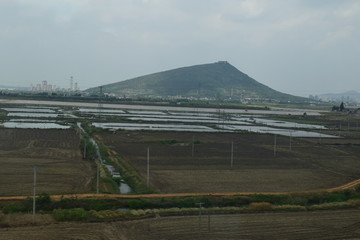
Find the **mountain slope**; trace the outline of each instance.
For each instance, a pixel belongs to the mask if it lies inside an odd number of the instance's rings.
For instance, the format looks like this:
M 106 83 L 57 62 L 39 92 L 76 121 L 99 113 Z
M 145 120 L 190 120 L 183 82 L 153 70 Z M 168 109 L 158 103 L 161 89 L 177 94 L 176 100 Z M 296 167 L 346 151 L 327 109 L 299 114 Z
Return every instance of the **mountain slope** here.
M 112 93 L 117 95 L 136 96 L 159 96 L 166 97 L 173 96 L 209 98 L 228 98 L 237 99 L 252 98 L 273 99 L 281 101 L 300 101 L 304 99 L 276 91 L 256 81 L 247 75 L 243 73 L 227 62 L 222 61 L 210 64 L 206 64 L 180 68 L 143 76 L 124 81 L 106 85 L 103 86 L 103 93 Z M 85 91 L 92 93 L 99 93 L 99 88 L 92 88 Z

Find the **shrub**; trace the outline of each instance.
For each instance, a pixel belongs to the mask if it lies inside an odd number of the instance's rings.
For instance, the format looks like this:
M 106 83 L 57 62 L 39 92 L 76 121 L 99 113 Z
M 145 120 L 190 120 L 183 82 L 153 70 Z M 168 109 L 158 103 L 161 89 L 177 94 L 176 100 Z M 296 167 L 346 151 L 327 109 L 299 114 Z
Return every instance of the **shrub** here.
M 24 212 L 28 210 L 29 210 L 26 205 L 26 203 L 24 204 L 11 203 L 11 204 L 4 206 L 3 211 L 6 213 L 13 213 Z
M 329 196 L 324 200 L 327 202 L 342 202 L 347 200 L 347 196 L 346 196 L 345 192 L 343 193 L 335 193 L 329 194 Z
M 248 196 L 225 196 L 221 198 L 222 203 L 221 201 L 214 205 L 217 206 L 241 206 L 250 204 L 252 202 L 252 198 Z
M 308 196 L 304 195 L 306 194 L 298 193 L 291 193 L 293 194 L 289 194 L 289 198 L 287 203 L 285 204 L 293 205 L 297 205 L 306 206 L 308 203 Z
M 271 203 L 265 202 L 254 202 L 249 205 L 248 209 L 252 211 L 268 211 L 273 209 L 271 208 L 273 208 Z
M 284 204 L 288 202 L 288 195 L 277 195 L 259 194 L 255 194 L 253 195 L 249 195 L 249 196 L 253 202 L 265 202 L 273 204 Z
M 149 207 L 151 205 L 148 201 L 139 199 L 134 199 L 136 200 L 129 200 L 128 203 L 128 207 L 132 209 L 139 209 Z
M 82 208 L 76 208 L 72 209 L 57 209 L 53 210 L 53 215 L 56 221 L 80 221 L 85 220 L 87 219 L 89 215 L 87 211 L 86 211 Z

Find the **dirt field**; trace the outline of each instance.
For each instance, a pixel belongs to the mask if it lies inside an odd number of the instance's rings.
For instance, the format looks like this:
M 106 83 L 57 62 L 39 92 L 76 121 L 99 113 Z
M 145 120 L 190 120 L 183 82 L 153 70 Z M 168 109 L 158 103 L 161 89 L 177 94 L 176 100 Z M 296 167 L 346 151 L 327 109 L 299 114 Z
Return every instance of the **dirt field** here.
M 24 239 L 33 240 L 50 239 L 105 240 L 140 240 L 179 239 L 183 240 L 188 239 L 205 239 L 209 240 L 222 239 L 233 240 L 244 239 L 283 239 L 292 240 L 315 239 L 333 240 L 346 239 L 350 240 L 360 239 L 360 210 L 342 210 L 340 211 L 326 211 L 310 212 L 243 214 L 225 215 L 210 215 L 210 221 L 208 215 L 202 215 L 200 222 L 198 216 L 178 217 L 164 217 L 139 220 L 102 223 L 63 223 L 51 224 L 48 219 L 49 225 L 41 226 L 28 226 L 9 228 L 0 228 L 0 235 L 2 239 L 20 240 Z
M 31 195 L 33 190 L 33 167 L 37 166 L 37 193 L 74 193 L 88 191 L 91 189 L 90 182 L 92 178 L 95 174 L 92 169 L 90 162 L 83 160 L 81 154 L 79 144 L 79 137 L 74 130 L 42 130 L 20 129 L 0 129 L 0 195 L 4 196 L 9 195 Z
M 291 147 L 289 138 L 277 136 L 276 156 L 274 156 L 274 136 L 259 134 L 228 134 L 172 132 L 133 132 L 124 131 L 113 133 L 99 133 L 98 137 L 106 146 L 115 151 L 124 159 L 133 165 L 145 178 L 146 172 L 146 162 L 147 146 L 150 150 L 150 179 L 151 185 L 163 193 L 181 192 L 271 192 L 317 190 L 335 187 L 356 179 L 360 178 L 360 145 L 358 139 L 310 139 L 300 139 L 292 138 Z M 233 168 L 230 167 L 231 159 L 231 142 L 234 142 Z M 192 138 L 195 142 L 193 151 Z

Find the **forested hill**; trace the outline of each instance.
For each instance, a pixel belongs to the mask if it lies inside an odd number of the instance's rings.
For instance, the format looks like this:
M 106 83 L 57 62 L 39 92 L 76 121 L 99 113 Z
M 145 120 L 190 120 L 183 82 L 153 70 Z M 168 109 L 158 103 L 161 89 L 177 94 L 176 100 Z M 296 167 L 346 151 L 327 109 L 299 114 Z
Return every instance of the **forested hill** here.
M 221 61 L 215 63 L 191 66 L 151 74 L 107 85 L 103 85 L 103 92 L 120 96 L 139 97 L 176 97 L 174 96 L 216 99 L 244 99 L 248 98 L 255 99 L 268 99 L 280 101 L 285 101 L 300 102 L 305 100 L 305 98 L 298 97 L 276 91 L 258 82 L 225 61 Z M 99 87 L 86 90 L 86 92 L 93 93 L 99 93 Z

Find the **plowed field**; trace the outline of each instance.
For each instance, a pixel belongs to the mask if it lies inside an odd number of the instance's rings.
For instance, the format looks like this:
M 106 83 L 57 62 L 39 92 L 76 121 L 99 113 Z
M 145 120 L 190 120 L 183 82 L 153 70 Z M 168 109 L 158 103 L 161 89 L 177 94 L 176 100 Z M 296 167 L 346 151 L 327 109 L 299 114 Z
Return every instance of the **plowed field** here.
M 98 138 L 107 146 L 136 168 L 145 179 L 147 164 L 147 148 L 150 148 L 150 184 L 161 193 L 220 192 L 280 192 L 318 190 L 336 187 L 360 178 L 360 145 L 358 139 L 302 139 L 292 138 L 290 147 L 290 138 L 277 136 L 276 143 L 276 156 L 274 156 L 274 146 L 275 140 L 273 135 L 256 134 L 204 133 L 169 132 L 135 132 L 121 131 L 114 133 L 98 133 Z M 234 142 L 233 159 L 233 165 L 231 169 L 231 142 Z M 191 144 L 194 138 L 195 144 Z
M 223 239 L 231 240 L 246 239 L 283 239 L 292 240 L 315 239 L 331 240 L 346 239 L 360 239 L 360 210 L 343 210 L 339 211 L 329 211 L 286 213 L 235 214 L 233 215 L 210 215 L 210 219 L 207 215 L 202 215 L 200 222 L 198 216 L 169 217 L 154 218 L 139 220 L 103 223 L 62 223 L 52 224 L 45 226 L 34 226 L 10 228 L 0 228 L 0 235 L 2 239 L 9 239 L 18 240 L 23 239 L 34 240 L 51 239 L 55 240 L 66 239 L 89 240 L 140 240 L 179 239 L 183 240 L 204 239 L 208 240 Z
M 33 170 L 35 165 L 37 170 L 37 193 L 74 193 L 90 191 L 90 182 L 94 173 L 89 162 L 82 159 L 79 144 L 80 140 L 75 130 L 43 130 L 21 129 L 0 129 L 0 195 L 31 195 L 33 190 Z

